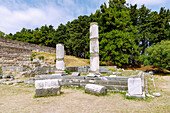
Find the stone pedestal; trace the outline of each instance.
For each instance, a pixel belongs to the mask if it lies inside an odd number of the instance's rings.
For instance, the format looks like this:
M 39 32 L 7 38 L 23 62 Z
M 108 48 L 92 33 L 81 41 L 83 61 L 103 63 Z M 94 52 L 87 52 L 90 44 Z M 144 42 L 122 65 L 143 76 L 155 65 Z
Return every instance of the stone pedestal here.
M 57 44 L 56 47 L 56 68 L 57 72 L 56 70 L 55 74 L 61 74 L 63 77 L 63 75 L 67 75 L 67 73 L 65 73 L 64 68 L 65 70 L 64 56 L 64 45 L 62 44 Z
M 128 81 L 128 92 L 126 93 L 126 97 L 141 98 L 145 99 L 145 92 L 143 91 L 142 93 L 142 85 L 141 78 L 129 78 Z
M 99 41 L 98 40 L 99 36 L 98 29 L 98 23 L 94 22 L 93 21 L 90 25 L 90 72 L 99 73 Z

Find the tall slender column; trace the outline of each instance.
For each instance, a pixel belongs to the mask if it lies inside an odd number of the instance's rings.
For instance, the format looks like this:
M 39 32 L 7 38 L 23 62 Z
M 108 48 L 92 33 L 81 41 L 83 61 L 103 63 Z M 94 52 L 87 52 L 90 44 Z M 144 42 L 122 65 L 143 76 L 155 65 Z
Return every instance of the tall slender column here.
M 97 22 L 93 22 L 91 23 L 90 24 L 90 72 L 98 73 L 99 71 L 99 44 L 98 37 L 99 39 L 98 27 L 98 23 Z
M 64 71 L 65 67 L 64 58 L 64 45 L 62 44 L 57 44 L 56 47 L 56 67 L 57 71 Z

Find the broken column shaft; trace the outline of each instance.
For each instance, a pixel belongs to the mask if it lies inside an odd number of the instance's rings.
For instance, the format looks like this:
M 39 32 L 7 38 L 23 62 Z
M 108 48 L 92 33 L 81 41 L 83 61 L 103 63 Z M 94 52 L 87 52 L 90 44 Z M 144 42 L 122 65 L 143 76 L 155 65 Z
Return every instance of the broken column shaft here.
M 65 67 L 64 58 L 64 45 L 62 44 L 57 44 L 56 47 L 56 67 L 57 71 L 64 71 Z
M 98 23 L 94 22 L 93 21 L 90 25 L 90 72 L 98 73 L 99 71 L 99 44 L 98 37 L 99 39 L 98 27 Z

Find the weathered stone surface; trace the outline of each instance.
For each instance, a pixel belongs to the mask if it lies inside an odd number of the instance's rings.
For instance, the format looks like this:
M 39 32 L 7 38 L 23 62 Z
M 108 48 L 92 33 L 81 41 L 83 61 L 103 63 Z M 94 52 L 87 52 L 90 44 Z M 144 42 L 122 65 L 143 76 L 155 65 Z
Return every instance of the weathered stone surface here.
M 102 68 L 98 71 L 101 73 L 111 73 L 111 71 L 110 70 L 105 68 Z
M 8 80 L 6 79 L 0 79 L 0 83 L 2 83 Z
M 105 86 L 98 85 L 94 84 L 87 84 L 85 87 L 85 92 L 97 95 L 106 95 L 107 94 L 107 90 Z
M 108 77 L 116 77 L 116 75 L 111 75 Z
M 128 81 L 128 93 L 131 95 L 142 95 L 142 89 L 141 78 L 129 78 Z
M 158 97 L 162 96 L 161 95 L 160 93 L 153 93 L 153 96 Z
M 90 25 L 90 71 L 93 72 L 99 72 L 99 44 L 98 37 L 99 39 L 98 28 L 98 23 L 94 22 L 93 21 Z
M 54 79 L 50 80 L 36 80 L 35 83 L 35 88 L 36 96 L 43 96 L 52 95 L 56 95 L 60 94 L 61 87 L 59 81 L 57 79 Z
M 78 72 L 74 72 L 73 71 L 72 76 L 80 76 L 80 73 Z
M 145 99 L 145 92 L 141 92 L 143 93 L 140 95 L 130 95 L 127 91 L 126 96 L 127 97 L 139 99 Z
M 35 78 L 46 79 L 59 79 L 64 78 L 59 74 L 53 74 L 51 75 L 35 75 Z
M 62 44 L 57 44 L 56 47 L 56 69 L 60 71 L 64 71 L 65 67 L 64 58 L 64 45 Z
M 112 74 L 117 75 L 121 75 L 123 73 L 119 72 L 112 72 Z

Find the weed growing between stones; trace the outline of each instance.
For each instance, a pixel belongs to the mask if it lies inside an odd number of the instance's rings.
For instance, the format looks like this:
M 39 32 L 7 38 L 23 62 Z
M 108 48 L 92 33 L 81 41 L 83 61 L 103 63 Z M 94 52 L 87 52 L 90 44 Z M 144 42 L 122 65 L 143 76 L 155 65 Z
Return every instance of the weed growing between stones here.
M 70 71 L 65 69 L 64 71 L 70 75 L 71 75 L 71 72 Z

